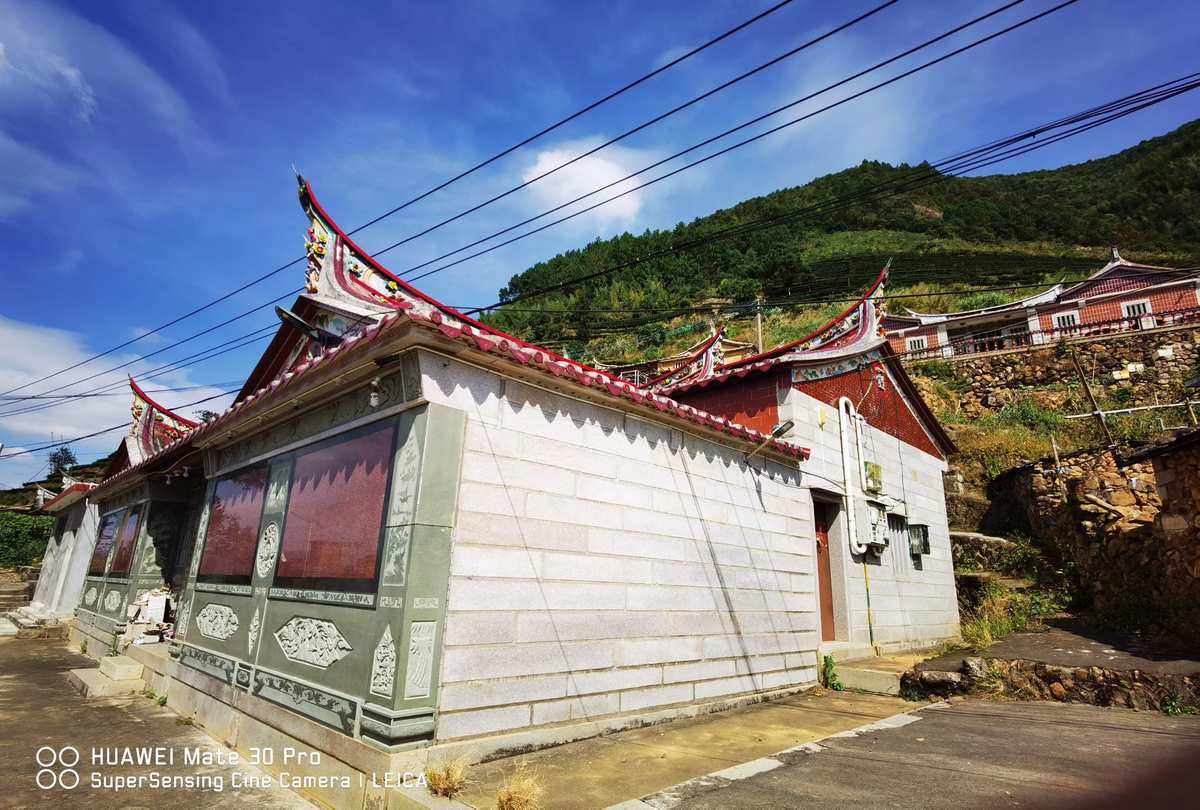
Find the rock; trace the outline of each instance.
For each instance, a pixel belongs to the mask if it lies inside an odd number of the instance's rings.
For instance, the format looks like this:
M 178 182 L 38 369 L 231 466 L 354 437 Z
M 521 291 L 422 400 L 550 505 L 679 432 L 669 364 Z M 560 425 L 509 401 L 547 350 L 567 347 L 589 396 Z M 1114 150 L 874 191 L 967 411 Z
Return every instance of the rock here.
M 939 690 L 957 691 L 963 685 L 963 677 L 960 673 L 937 671 L 922 671 L 919 680 L 922 685 L 930 689 Z
M 1059 682 L 1050 683 L 1049 689 L 1052 696 L 1057 700 L 1065 700 L 1067 693 L 1067 689 Z
M 963 658 L 961 669 L 963 675 L 969 680 L 976 680 L 985 677 L 989 672 L 986 662 L 980 657 Z

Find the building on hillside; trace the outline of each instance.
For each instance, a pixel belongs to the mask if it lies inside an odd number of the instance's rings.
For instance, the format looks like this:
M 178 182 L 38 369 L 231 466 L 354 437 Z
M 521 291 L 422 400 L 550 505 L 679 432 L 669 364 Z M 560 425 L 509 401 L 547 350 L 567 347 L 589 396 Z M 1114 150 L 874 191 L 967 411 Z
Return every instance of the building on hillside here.
M 676 354 L 660 358 L 631 363 L 620 364 L 596 363 L 595 368 L 608 372 L 637 385 L 646 385 L 663 376 L 677 371 L 682 365 L 701 352 L 711 355 L 719 362 L 733 362 L 754 354 L 756 349 L 753 343 L 735 340 L 726 336 L 724 327 L 710 326 L 709 336 Z
M 37 584 L 30 604 L 16 610 L 11 618 L 21 626 L 56 623 L 73 615 L 83 589 L 84 577 L 95 540 L 98 521 L 96 506 L 88 500 L 88 496 L 94 485 L 63 475 L 63 489 L 42 504 L 42 510 L 56 518 L 54 530 L 43 555 Z
M 378 264 L 337 226 L 301 179 L 300 200 L 309 219 L 307 284 L 229 410 L 113 473 L 93 493 L 105 516 L 126 510 L 125 523 L 101 525 L 117 560 L 130 514 L 140 506 L 149 522 L 165 504 L 186 528 L 170 581 L 182 591 L 167 686 L 215 733 L 261 722 L 364 773 L 387 768 L 379 753 L 470 740 L 469 755 L 594 735 L 610 729 L 759 699 L 815 684 L 822 626 L 841 592 L 840 649 L 869 651 L 872 631 L 881 647 L 924 646 L 957 633 L 938 460 L 884 458 L 887 434 L 860 425 L 854 409 L 840 440 L 822 444 L 813 474 L 805 473 L 808 437 L 822 438 L 814 422 L 790 437 L 748 426 L 501 333 L 426 296 Z M 833 606 L 818 600 L 817 568 L 829 537 L 840 537 L 836 560 L 869 566 L 874 583 L 889 542 L 902 544 L 903 563 L 925 575 L 880 576 L 871 611 L 861 608 L 857 583 L 833 594 Z M 834 449 L 848 443 L 874 455 L 850 489 L 929 529 L 928 536 L 876 525 L 864 499 L 861 536 L 853 531 L 860 499 L 840 518 L 838 500 L 847 476 Z M 854 408 L 909 401 L 886 362 L 879 367 L 890 397 L 856 398 Z M 105 650 L 118 613 L 75 629 Z M 917 420 L 935 449 L 950 447 L 937 429 Z M 117 577 L 113 608 L 137 593 Z M 98 545 L 96 570 L 114 571 Z M 814 500 L 830 507 L 814 523 Z
M 1114 333 L 1167 327 L 1200 321 L 1200 269 L 1171 269 L 1127 262 L 1114 247 L 1108 264 L 1081 282 L 1055 285 L 1049 289 L 1014 302 L 974 310 L 950 313 L 919 313 L 911 310 L 905 315 L 887 315 L 883 324 L 893 350 L 908 357 L 923 358 L 956 356 L 1033 346 Z
M 813 449 L 802 473 L 803 509 L 813 516 L 818 538 L 816 566 L 823 649 L 876 647 L 889 650 L 923 645 L 957 634 L 958 618 L 942 478 L 954 446 L 914 386 L 880 328 L 886 267 L 860 300 L 807 337 L 732 363 L 718 364 L 698 353 L 674 375 L 657 381 L 658 393 L 767 433 L 790 421 L 789 437 Z

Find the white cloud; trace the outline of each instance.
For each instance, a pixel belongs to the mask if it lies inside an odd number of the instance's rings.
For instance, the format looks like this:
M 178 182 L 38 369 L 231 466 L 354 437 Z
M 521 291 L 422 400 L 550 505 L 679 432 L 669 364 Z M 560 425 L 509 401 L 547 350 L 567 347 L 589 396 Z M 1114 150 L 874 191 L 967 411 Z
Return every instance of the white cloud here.
M 87 182 L 85 173 L 59 160 L 32 146 L 18 142 L 0 128 L 0 177 L 6 178 L 0 186 L 0 219 L 6 218 L 29 208 L 39 196 L 57 194 L 73 191 Z
M 79 436 L 128 422 L 130 401 L 127 390 L 120 384 L 110 390 L 117 395 L 82 398 L 44 410 L 0 416 L 0 441 L 8 444 L 4 454 L 26 447 L 36 447 L 55 439 Z M 94 353 L 77 333 L 23 322 L 0 316 L 0 344 L 6 348 L 0 355 L 0 392 L 45 375 L 48 370 L 71 366 Z M 15 486 L 37 474 L 45 464 L 44 452 L 0 460 L 0 487 Z M 130 360 L 135 354 L 109 356 L 56 378 L 12 394 L 16 396 L 36 394 Z M 123 435 L 119 430 L 71 445 L 80 460 L 86 461 L 111 453 Z M 148 360 L 69 389 L 75 392 L 91 392 L 101 385 L 121 381 L 127 371 L 136 377 L 155 365 Z M 185 391 L 165 393 L 154 397 L 168 406 L 180 402 L 192 402 L 220 393 L 220 388 L 198 387 Z M 186 370 L 159 376 L 144 383 L 149 390 L 197 385 Z M 219 411 L 227 405 L 231 397 L 222 398 L 181 410 L 183 416 L 193 416 L 196 409 L 203 408 Z M 21 402 L 0 401 L 0 412 L 11 412 L 40 403 L 41 399 Z
M 90 121 L 96 113 L 111 105 L 113 115 L 148 114 L 147 124 L 161 126 L 185 144 L 202 137 L 188 105 L 172 86 L 119 38 L 74 13 L 46 4 L 21 4 L 0 0 L 0 16 L 6 21 L 0 35 L 5 45 L 9 68 L 0 77 L 0 111 L 10 104 L 30 105 L 39 99 L 61 104 L 54 91 L 66 95 L 78 116 Z
M 539 210 L 559 205 L 617 180 L 654 162 L 656 158 L 652 152 L 611 145 L 605 149 L 555 172 L 530 186 L 527 191 Z M 645 191 L 634 191 L 581 217 L 594 228 L 628 227 L 634 223 L 645 202 Z M 597 146 L 605 140 L 598 135 L 586 139 L 566 142 L 538 151 L 532 162 L 522 173 L 522 180 L 526 182 Z M 647 178 L 643 177 L 624 181 L 562 212 L 558 216 L 589 206 L 634 187 Z

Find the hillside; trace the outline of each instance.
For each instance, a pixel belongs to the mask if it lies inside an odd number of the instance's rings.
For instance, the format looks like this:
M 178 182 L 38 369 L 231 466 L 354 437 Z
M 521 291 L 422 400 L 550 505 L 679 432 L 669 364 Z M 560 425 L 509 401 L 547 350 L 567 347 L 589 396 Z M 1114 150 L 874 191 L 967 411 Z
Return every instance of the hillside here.
M 0 490 L 0 506 L 26 507 L 34 503 L 36 496 L 36 486 L 39 485 L 56 493 L 62 489 L 62 476 L 56 473 L 43 479 L 29 482 L 24 486 L 11 489 Z M 112 460 L 113 454 L 90 463 L 72 466 L 68 474 L 84 482 L 98 482 L 103 479 L 104 473 Z
M 490 316 L 498 326 L 584 356 L 615 360 L 655 356 L 696 340 L 700 315 L 666 312 L 714 298 L 743 303 L 759 293 L 793 302 L 774 309 L 765 342 L 793 337 L 822 314 L 802 302 L 845 297 L 872 277 L 888 256 L 894 260 L 891 292 L 944 292 L 938 301 L 906 302 L 959 306 L 999 302 L 1006 293 L 968 293 L 962 286 L 1031 284 L 1077 277 L 1097 268 L 1111 244 L 1120 245 L 1124 255 L 1147 261 L 1186 263 L 1200 254 L 1200 121 L 1105 158 L 1045 171 L 946 180 L 906 194 L 813 215 L 808 219 L 650 260 L 624 271 L 583 283 L 568 292 L 528 300 Z M 865 161 L 859 166 L 744 202 L 668 230 L 622 235 L 555 256 L 513 277 L 499 295 L 504 300 L 729 227 L 827 201 L 904 175 L 915 167 Z M 958 294 L 944 295 L 949 284 L 957 284 Z M 748 335 L 745 323 L 734 329 Z

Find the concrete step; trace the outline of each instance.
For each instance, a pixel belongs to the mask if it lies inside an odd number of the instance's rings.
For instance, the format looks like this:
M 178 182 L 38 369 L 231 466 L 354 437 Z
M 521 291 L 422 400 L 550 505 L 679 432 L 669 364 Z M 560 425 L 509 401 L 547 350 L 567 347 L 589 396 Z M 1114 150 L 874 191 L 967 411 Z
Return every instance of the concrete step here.
M 69 670 L 68 675 L 68 681 L 72 687 L 86 697 L 106 697 L 140 693 L 145 687 L 144 682 L 139 678 L 123 680 L 114 680 L 103 673 L 97 668 Z
M 0 616 L 0 637 L 15 637 L 19 631 L 16 625 L 6 618 Z
M 845 663 L 839 663 L 836 667 L 836 672 L 844 687 L 850 689 L 877 694 L 895 696 L 900 694 L 902 675 L 928 655 L 923 653 L 902 653 L 890 656 L 869 658 Z
M 900 694 L 901 678 L 902 673 L 898 673 L 868 668 L 857 663 L 853 665 L 844 665 L 837 668 L 837 674 L 845 688 L 860 691 L 883 695 L 895 696 Z
M 107 656 L 100 659 L 99 670 L 112 680 L 117 681 L 140 679 L 142 675 L 143 665 L 129 657 L 124 655 Z

